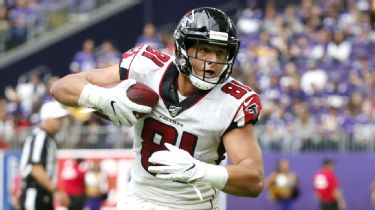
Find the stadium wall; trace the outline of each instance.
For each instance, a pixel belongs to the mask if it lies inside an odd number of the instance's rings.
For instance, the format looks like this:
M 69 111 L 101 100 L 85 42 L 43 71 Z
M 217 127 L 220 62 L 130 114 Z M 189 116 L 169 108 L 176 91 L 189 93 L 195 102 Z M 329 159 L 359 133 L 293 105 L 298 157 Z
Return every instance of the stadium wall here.
M 318 202 L 315 197 L 313 189 L 313 177 L 316 171 L 321 167 L 322 161 L 326 158 L 331 158 L 336 162 L 335 170 L 341 186 L 347 205 L 347 210 L 371 210 L 375 209 L 371 204 L 370 191 L 370 184 L 375 178 L 375 154 L 357 153 L 309 153 L 293 154 L 271 153 L 264 153 L 263 155 L 265 166 L 265 172 L 267 176 L 274 170 L 279 160 L 282 158 L 289 160 L 291 170 L 295 172 L 299 178 L 300 189 L 301 193 L 300 197 L 296 200 L 294 209 L 301 210 L 314 210 L 319 209 Z M 227 204 L 228 210 L 269 210 L 276 209 L 274 204 L 267 199 L 267 192 L 265 189 L 261 194 L 259 198 L 253 199 L 228 196 Z

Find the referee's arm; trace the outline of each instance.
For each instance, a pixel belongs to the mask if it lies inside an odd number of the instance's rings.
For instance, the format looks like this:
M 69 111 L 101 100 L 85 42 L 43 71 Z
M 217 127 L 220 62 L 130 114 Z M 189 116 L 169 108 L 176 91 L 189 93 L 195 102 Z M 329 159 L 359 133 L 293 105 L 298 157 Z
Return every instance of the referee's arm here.
M 40 164 L 32 164 L 31 176 L 35 179 L 38 184 L 40 184 L 43 188 L 52 193 L 56 192 L 57 188 L 51 181 L 43 166 Z

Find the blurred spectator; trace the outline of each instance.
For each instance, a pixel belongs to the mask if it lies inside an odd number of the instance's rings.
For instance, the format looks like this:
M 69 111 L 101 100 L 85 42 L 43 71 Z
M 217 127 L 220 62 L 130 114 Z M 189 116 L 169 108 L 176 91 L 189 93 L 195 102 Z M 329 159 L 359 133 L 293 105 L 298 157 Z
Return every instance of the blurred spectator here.
M 362 149 L 368 149 L 372 150 L 371 145 L 375 145 L 375 131 L 374 127 L 375 123 L 375 106 L 373 106 L 370 100 L 366 99 L 362 104 L 362 106 L 361 113 L 357 116 L 356 117 L 356 122 L 357 122 L 354 126 L 354 134 L 353 138 L 358 145 L 362 145 Z
M 280 86 L 280 75 L 274 73 L 270 75 L 269 76 L 269 83 L 267 87 L 265 87 L 266 92 L 265 90 L 262 95 L 263 99 L 268 101 L 271 100 L 281 100 L 282 98 L 281 96 L 282 92 L 281 92 L 282 90 Z
M 360 84 L 362 88 L 363 94 L 365 94 L 370 97 L 375 96 L 373 87 L 375 83 L 374 84 L 375 73 L 375 69 L 374 65 L 370 63 L 368 56 L 364 54 L 360 54 L 357 59 L 352 65 L 351 73 L 355 74 L 361 80 L 362 84 Z
M 163 34 L 163 41 L 164 49 L 163 47 L 160 51 L 169 55 L 174 55 L 175 46 L 174 45 L 174 40 L 173 36 L 169 33 L 167 34 Z
M 301 104 L 303 105 L 295 106 L 295 109 L 296 119 L 293 123 L 291 127 L 292 127 L 292 131 L 294 142 L 294 148 L 297 149 L 301 148 L 301 150 L 310 150 L 314 148 L 314 144 L 315 144 L 320 140 L 318 131 L 317 133 L 317 128 L 315 119 L 311 116 L 310 110 L 308 108 L 305 104 Z
M 20 105 L 23 112 L 24 116 L 31 116 L 31 114 L 37 110 L 35 106 L 35 104 L 39 104 L 40 102 L 41 97 L 46 93 L 46 87 L 44 83 L 42 82 L 40 77 L 37 73 L 31 72 L 28 77 L 29 78 L 27 82 L 23 83 L 19 83 L 16 88 L 17 94 L 20 100 Z
M 97 54 L 97 67 L 100 68 L 104 68 L 112 65 L 119 62 L 121 58 L 121 54 L 115 47 L 112 42 L 108 41 L 104 41 L 100 46 Z
M 3 53 L 5 50 L 5 42 L 8 35 L 9 29 L 9 23 L 7 19 L 8 12 L 7 8 L 3 5 L 0 5 L 0 53 Z
M 265 10 L 265 14 L 264 18 L 262 22 L 262 28 L 264 31 L 265 32 L 271 35 L 273 35 L 277 33 L 280 28 L 278 27 L 281 25 L 282 25 L 283 20 L 281 16 L 278 16 L 275 6 L 271 3 L 268 3 Z
M 163 42 L 161 37 L 154 31 L 156 30 L 154 25 L 152 23 L 148 23 L 144 26 L 143 30 L 143 34 L 140 36 L 138 38 L 135 44 L 135 45 L 146 44 L 156 49 L 161 49 L 163 46 Z
M 238 29 L 239 32 L 244 34 L 257 33 L 260 29 L 262 21 L 261 19 L 263 15 L 263 11 L 262 10 L 258 8 L 257 1 L 255 0 L 247 0 L 247 6 L 241 13 L 238 20 L 237 25 Z
M 3 149 L 5 149 L 9 147 L 9 145 L 15 136 L 15 131 L 13 119 L 12 117 L 8 115 L 8 104 L 6 100 L 4 99 L 0 99 L 0 150 Z
M 78 52 L 74 55 L 73 59 L 70 65 L 70 71 L 74 73 L 82 72 L 87 70 L 94 69 L 96 66 L 96 62 L 97 60 L 95 55 L 94 54 L 94 50 L 95 44 L 93 40 L 89 39 L 88 39 L 83 42 L 82 46 L 82 50 Z
M 290 149 L 289 147 L 291 140 L 290 125 L 292 117 L 290 113 L 286 112 L 285 106 L 280 105 L 280 101 L 275 101 L 275 106 L 273 106 L 271 113 L 269 117 L 265 126 L 265 132 L 260 134 L 262 141 L 263 145 L 269 149 L 277 151 L 286 150 Z
M 25 42 L 26 42 L 28 33 L 29 21 L 34 19 L 34 15 L 32 11 L 29 7 L 27 0 L 17 0 L 16 3 L 16 7 L 12 8 L 9 12 L 10 33 L 9 40 L 7 40 L 7 48 L 10 49 L 20 45 L 21 44 Z
M 339 2 L 330 1 L 332 2 L 327 2 L 324 9 L 325 11 L 325 15 L 322 22 L 323 23 L 323 27 L 329 29 L 329 30 L 333 30 L 337 29 L 339 14 L 339 6 L 337 3 Z
M 352 46 L 350 41 L 348 40 L 344 31 L 337 30 L 332 33 L 332 41 L 328 44 L 327 49 L 327 54 L 328 58 L 333 60 L 334 61 L 343 62 L 347 61 L 351 53 Z
M 297 8 L 293 5 L 289 4 L 291 5 L 287 5 L 285 9 L 283 18 L 285 22 L 286 23 L 284 23 L 286 27 L 291 29 L 293 33 L 295 33 L 299 34 L 303 32 L 303 25 L 300 19 L 299 18 L 297 11 Z
M 33 18 L 29 20 L 28 34 L 28 38 L 34 38 L 39 34 L 41 34 L 46 31 L 45 30 L 47 18 L 45 9 L 43 5 L 38 2 L 41 0 L 27 0 L 28 2 L 28 6 L 32 14 L 31 18 Z
M 102 172 L 102 170 L 99 161 L 93 161 L 93 163 L 90 170 L 85 174 L 85 182 L 86 190 L 85 188 L 87 198 L 86 201 L 86 208 L 89 210 L 100 210 L 103 201 L 105 201 L 107 197 L 108 189 L 107 177 L 103 170 Z
M 106 141 L 107 134 L 104 129 L 105 129 L 105 125 L 106 125 L 103 119 L 94 114 L 90 114 L 89 119 L 88 119 L 81 124 L 85 127 L 81 131 L 81 135 L 82 135 L 78 144 L 81 148 L 108 148 L 108 145 Z
M 340 105 L 335 103 L 335 101 L 331 101 L 333 102 L 330 102 L 329 107 L 327 112 L 320 115 L 320 120 L 319 118 L 320 125 L 319 129 L 322 132 L 321 147 L 326 149 L 333 150 L 337 150 L 339 145 L 344 139 L 343 137 L 344 135 L 342 127 L 343 124 L 345 119 L 344 117 L 340 112 Z
M 320 210 L 345 210 L 346 206 L 344 198 L 340 188 L 339 182 L 335 174 L 334 169 L 334 164 L 333 160 L 329 159 L 324 159 L 322 168 L 315 174 L 313 182 L 314 189 L 320 205 Z
M 330 35 L 328 31 L 324 29 L 322 29 L 312 34 L 313 41 L 314 43 L 310 48 L 309 58 L 315 60 L 320 60 L 321 58 L 323 61 L 326 57 L 327 50 L 328 44 L 330 40 Z
M 62 190 L 67 193 L 69 197 L 71 202 L 68 208 L 68 210 L 83 210 L 83 209 L 85 202 L 85 171 L 81 168 L 82 159 L 78 159 L 74 160 L 70 160 L 65 160 L 64 165 L 60 175 L 61 185 Z
M 308 0 L 302 2 L 302 10 L 301 15 L 306 28 L 304 32 L 310 33 L 315 32 L 321 29 L 323 25 L 323 21 L 324 15 L 322 6 L 318 5 L 319 4 L 314 4 L 314 1 Z
M 59 79 L 60 78 L 56 76 L 52 76 L 52 77 L 48 79 L 46 87 L 46 91 L 47 89 L 46 93 L 41 99 L 42 102 L 45 102 L 50 101 L 55 99 L 50 95 L 50 90 L 52 85 L 55 81 Z
M 362 104 L 364 101 L 362 94 L 358 92 L 354 92 L 349 98 L 349 100 L 347 104 L 345 113 L 343 113 L 344 119 L 342 123 L 342 127 L 347 137 L 348 141 L 348 143 L 354 146 L 353 144 L 355 143 L 356 144 L 358 142 L 354 142 L 354 134 L 355 125 L 357 124 L 357 116 L 361 113 L 362 109 Z M 355 146 L 360 146 L 363 150 L 366 146 L 366 144 L 358 144 Z
M 298 183 L 298 179 L 296 175 L 290 170 L 289 161 L 285 159 L 281 159 L 277 165 L 276 169 L 266 178 L 265 185 L 269 192 L 268 194 L 270 199 L 276 203 L 276 210 L 293 210 L 293 204 L 295 200 L 299 195 Z
M 83 14 L 87 14 L 93 11 L 94 11 L 96 2 L 95 0 L 77 0 L 76 3 L 76 8 L 75 6 L 76 11 L 75 11 L 76 13 L 81 15 Z
M 257 44 L 258 45 L 251 46 L 251 50 L 254 54 L 256 57 L 256 63 L 258 67 L 259 73 L 258 71 L 260 82 L 260 89 L 267 88 L 270 83 L 269 80 L 268 75 L 272 73 L 278 73 L 278 71 L 280 71 L 278 59 L 278 51 L 272 46 L 271 41 L 271 37 L 268 33 L 264 32 L 262 32 L 259 36 L 259 40 Z
M 306 94 L 311 95 L 321 92 L 325 87 L 327 83 L 327 76 L 326 72 L 318 67 L 316 61 L 311 60 L 308 64 L 308 71 L 304 73 L 303 74 L 301 78 L 301 88 Z

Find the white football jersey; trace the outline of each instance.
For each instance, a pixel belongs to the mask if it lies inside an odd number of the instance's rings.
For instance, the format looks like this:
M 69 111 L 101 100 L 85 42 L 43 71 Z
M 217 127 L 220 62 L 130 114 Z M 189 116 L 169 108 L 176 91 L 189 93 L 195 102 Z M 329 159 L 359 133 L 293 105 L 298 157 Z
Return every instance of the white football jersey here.
M 251 123 L 255 124 L 261 110 L 261 104 L 258 95 L 251 89 L 232 78 L 208 91 L 204 91 L 179 101 L 176 83 L 179 72 L 173 63 L 174 57 L 162 53 L 146 45 L 141 45 L 123 54 L 123 58 L 120 65 L 120 73 L 121 79 L 132 78 L 147 85 L 159 94 L 159 101 L 151 113 L 139 119 L 135 127 L 134 150 L 136 154 L 136 159 L 131 176 L 137 191 L 144 199 L 174 209 L 210 209 L 218 207 L 218 190 L 206 184 L 198 184 L 197 186 L 202 194 L 204 200 L 200 200 L 193 188 L 192 185 L 170 181 L 160 180 L 146 170 L 150 166 L 148 159 L 155 151 L 166 150 L 164 143 L 169 143 L 187 151 L 196 159 L 212 164 L 219 164 L 224 158 L 225 150 L 222 141 L 223 135 L 232 129 Z

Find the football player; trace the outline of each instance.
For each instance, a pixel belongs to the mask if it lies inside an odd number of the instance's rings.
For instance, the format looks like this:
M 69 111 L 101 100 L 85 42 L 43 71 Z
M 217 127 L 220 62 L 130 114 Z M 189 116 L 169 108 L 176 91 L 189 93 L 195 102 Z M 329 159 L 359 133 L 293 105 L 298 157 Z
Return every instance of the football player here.
M 51 92 L 55 98 L 66 105 L 75 106 L 79 105 L 94 108 L 108 116 L 115 125 L 134 126 L 135 136 L 133 148 L 136 154 L 136 160 L 132 171 L 130 184 L 118 203 L 118 209 L 218 209 L 218 192 L 222 191 L 234 195 L 252 197 L 257 197 L 263 189 L 263 178 L 264 172 L 261 151 L 255 135 L 254 126 L 262 108 L 259 96 L 250 88 L 231 77 L 232 70 L 238 51 L 240 42 L 236 35 L 235 27 L 231 19 L 223 12 L 214 8 L 204 7 L 191 10 L 180 21 L 174 33 L 175 45 L 175 56 L 167 55 L 146 45 L 138 46 L 124 53 L 121 63 L 104 69 L 97 69 L 76 74 L 67 75 L 54 83 Z M 153 108 L 136 104 L 129 100 L 124 92 L 137 81 L 146 84 L 160 95 L 158 104 Z M 220 165 L 226 152 L 232 164 L 225 166 Z M 133 112 L 148 113 L 138 120 Z M 120 82 L 112 88 L 102 88 L 106 85 Z

